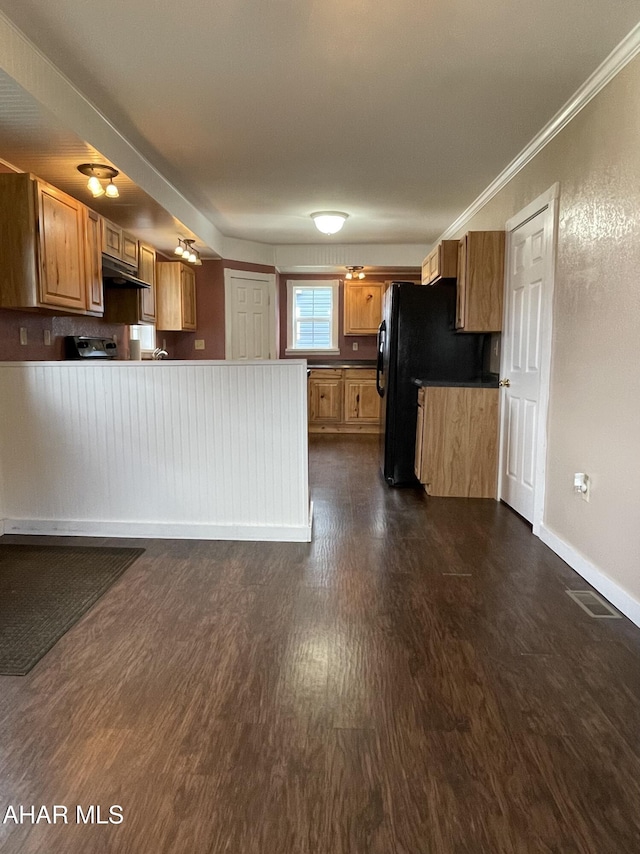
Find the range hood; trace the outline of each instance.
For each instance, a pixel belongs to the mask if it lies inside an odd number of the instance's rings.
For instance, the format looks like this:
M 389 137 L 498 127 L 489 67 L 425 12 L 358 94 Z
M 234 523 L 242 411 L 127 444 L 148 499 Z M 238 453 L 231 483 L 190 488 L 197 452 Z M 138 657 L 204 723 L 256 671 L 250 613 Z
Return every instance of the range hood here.
M 114 259 L 107 255 L 103 255 L 102 262 L 102 268 L 103 282 L 105 287 L 127 288 L 140 289 L 148 289 L 150 285 L 136 277 L 134 270 L 125 264 Z

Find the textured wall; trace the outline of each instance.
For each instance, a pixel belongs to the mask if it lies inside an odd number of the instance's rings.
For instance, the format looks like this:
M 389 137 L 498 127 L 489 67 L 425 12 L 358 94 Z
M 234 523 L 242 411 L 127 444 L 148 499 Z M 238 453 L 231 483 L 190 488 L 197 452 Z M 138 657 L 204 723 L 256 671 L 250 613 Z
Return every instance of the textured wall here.
M 559 223 L 555 286 L 545 525 L 633 596 L 640 601 L 640 291 L 640 58 L 634 60 L 521 172 L 466 225 L 464 230 L 502 228 L 507 220 L 558 180 L 560 184 Z M 579 470 L 592 476 L 591 500 L 588 504 L 572 495 L 572 474 Z

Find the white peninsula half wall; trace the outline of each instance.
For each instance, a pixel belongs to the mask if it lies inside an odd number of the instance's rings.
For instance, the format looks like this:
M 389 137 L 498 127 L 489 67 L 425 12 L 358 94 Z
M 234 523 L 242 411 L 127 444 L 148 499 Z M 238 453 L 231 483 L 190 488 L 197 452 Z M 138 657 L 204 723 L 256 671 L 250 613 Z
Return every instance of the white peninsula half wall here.
M 0 362 L 0 532 L 28 534 L 289 541 L 310 541 L 311 535 L 308 470 L 306 364 L 303 360 L 258 362 L 177 361 L 109 362 Z

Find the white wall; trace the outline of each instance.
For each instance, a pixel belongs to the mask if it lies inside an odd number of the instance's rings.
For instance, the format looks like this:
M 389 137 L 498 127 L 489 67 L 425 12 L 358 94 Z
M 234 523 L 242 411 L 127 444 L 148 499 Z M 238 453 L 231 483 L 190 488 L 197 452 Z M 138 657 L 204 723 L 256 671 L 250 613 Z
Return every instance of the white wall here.
M 87 535 L 308 541 L 310 537 L 305 361 L 280 362 L 156 362 L 89 364 L 73 362 L 0 363 L 0 456 L 3 479 L 2 507 L 6 532 L 83 534 Z
M 556 182 L 560 182 L 560 196 L 549 422 L 545 533 L 548 542 L 635 618 L 640 616 L 640 56 L 625 68 L 518 174 L 459 231 L 504 228 L 507 220 Z M 587 472 L 593 480 L 590 504 L 573 496 L 571 479 L 576 471 Z

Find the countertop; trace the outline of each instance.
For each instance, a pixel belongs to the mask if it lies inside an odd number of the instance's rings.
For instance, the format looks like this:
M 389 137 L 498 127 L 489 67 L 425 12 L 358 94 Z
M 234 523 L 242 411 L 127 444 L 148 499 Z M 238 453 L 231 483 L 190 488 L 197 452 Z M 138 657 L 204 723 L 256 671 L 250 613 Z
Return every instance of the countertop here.
M 376 359 L 372 360 L 339 361 L 317 363 L 307 360 L 307 365 L 310 370 L 319 369 L 376 369 Z
M 418 378 L 413 378 L 413 383 L 419 387 L 454 387 L 477 388 L 499 388 L 499 379 L 497 374 L 489 374 L 481 377 L 476 380 L 460 381 L 444 381 L 426 380 Z

